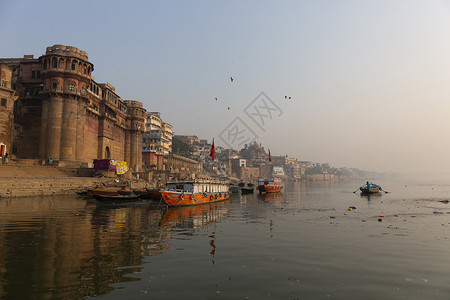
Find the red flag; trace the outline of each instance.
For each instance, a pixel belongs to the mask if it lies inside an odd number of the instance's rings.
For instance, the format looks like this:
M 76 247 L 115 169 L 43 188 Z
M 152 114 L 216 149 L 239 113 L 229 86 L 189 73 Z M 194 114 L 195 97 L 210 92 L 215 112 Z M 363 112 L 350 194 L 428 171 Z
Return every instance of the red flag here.
M 213 140 L 211 148 L 210 156 L 212 157 L 212 161 L 214 161 L 215 152 L 214 137 Z
M 270 149 L 269 150 L 269 162 L 273 161 L 272 160 Z

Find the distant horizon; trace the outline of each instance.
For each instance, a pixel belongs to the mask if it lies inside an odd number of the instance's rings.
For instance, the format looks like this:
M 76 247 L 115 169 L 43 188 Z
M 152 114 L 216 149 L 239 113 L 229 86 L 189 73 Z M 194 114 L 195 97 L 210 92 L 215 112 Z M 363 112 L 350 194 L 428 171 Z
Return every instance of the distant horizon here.
M 95 68 L 93 75 L 96 81 L 111 83 L 122 98 L 143 102 L 145 110 L 161 112 L 162 120 L 172 125 L 175 133 L 193 132 L 210 140 L 214 137 L 218 146 L 256 139 L 272 151 L 305 161 L 324 162 L 337 167 L 343 166 L 377 172 L 426 173 L 446 173 L 450 168 L 450 142 L 446 138 L 450 124 L 450 91 L 447 87 L 450 76 L 450 33 L 450 3 L 445 1 L 390 1 L 362 2 L 349 0 L 313 2 L 305 1 L 241 1 L 211 2 L 202 0 L 188 1 L 146 1 L 123 6 L 122 2 L 100 1 L 56 2 L 47 0 L 39 1 L 5 1 L 0 6 L 0 32 L 5 42 L 0 52 L 0 58 L 21 57 L 26 54 L 43 55 L 47 46 L 58 44 L 76 47 L 87 52 Z M 238 139 L 229 133 L 242 133 L 244 128 L 247 135 Z M 76 15 L 64 12 L 83 11 Z

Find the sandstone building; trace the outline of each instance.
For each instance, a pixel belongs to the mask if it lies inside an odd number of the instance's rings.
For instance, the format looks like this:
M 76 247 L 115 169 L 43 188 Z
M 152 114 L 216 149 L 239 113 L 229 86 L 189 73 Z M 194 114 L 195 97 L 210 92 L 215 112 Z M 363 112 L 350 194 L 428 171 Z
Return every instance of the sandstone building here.
M 13 116 L 13 112 L 14 102 L 17 98 L 17 96 L 12 88 L 11 82 L 12 76 L 12 72 L 10 68 L 5 65 L 0 64 L 0 157 L 2 157 L 7 153 L 11 153 L 12 134 Z
M 89 61 L 87 52 L 74 47 L 61 45 L 56 45 L 46 48 L 46 53 L 38 58 L 28 54 L 21 58 L 2 58 L 0 62 L 8 66 L 12 71 L 12 88 L 19 94 L 14 106 L 14 122 L 11 152 L 19 158 L 37 159 L 56 162 L 61 165 L 80 165 L 84 163 L 92 163 L 93 159 L 101 159 L 106 158 L 126 161 L 134 171 L 140 171 L 142 160 L 142 132 L 144 131 L 145 111 L 141 102 L 122 99 L 116 92 L 114 86 L 108 83 L 97 83 L 92 75 L 95 66 Z

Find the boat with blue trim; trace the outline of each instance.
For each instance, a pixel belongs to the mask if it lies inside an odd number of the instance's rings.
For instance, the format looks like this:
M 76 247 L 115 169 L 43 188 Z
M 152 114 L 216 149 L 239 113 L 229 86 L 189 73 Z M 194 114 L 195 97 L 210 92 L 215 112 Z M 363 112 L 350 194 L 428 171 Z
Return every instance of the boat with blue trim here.
M 367 181 L 365 185 L 364 185 L 359 188 L 362 194 L 377 194 L 381 192 L 382 190 L 381 186 L 371 182 Z

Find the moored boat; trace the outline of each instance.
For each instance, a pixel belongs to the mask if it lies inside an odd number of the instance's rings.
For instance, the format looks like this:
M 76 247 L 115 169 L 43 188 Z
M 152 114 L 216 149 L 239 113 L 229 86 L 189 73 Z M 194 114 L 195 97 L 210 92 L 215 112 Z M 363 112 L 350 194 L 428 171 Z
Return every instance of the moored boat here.
M 268 179 L 260 179 L 259 178 L 257 190 L 258 189 L 260 193 L 274 193 L 279 192 L 283 189 L 283 185 L 282 181 L 278 178 L 270 178 Z
M 362 194 L 377 194 L 381 192 L 382 190 L 381 186 L 367 181 L 365 185 L 364 185 L 359 188 Z
M 168 206 L 182 206 L 195 205 L 220 201 L 228 199 L 230 195 L 229 188 L 229 182 L 216 180 L 181 180 L 177 181 L 168 181 L 166 184 L 166 189 L 160 192 L 163 199 Z
M 132 201 L 136 200 L 140 198 L 140 196 L 133 193 L 128 193 L 130 194 L 109 195 L 96 195 L 95 198 L 100 201 L 115 201 L 113 202 L 119 201 L 121 202 Z
M 238 193 L 239 191 L 239 187 L 235 185 L 230 185 L 230 189 L 229 187 L 230 192 L 234 193 Z
M 143 199 L 160 200 L 161 198 L 161 193 L 159 189 L 137 189 L 132 191 Z
M 241 194 L 253 194 L 254 190 L 254 188 L 252 187 L 242 187 L 240 188 L 241 190 Z

